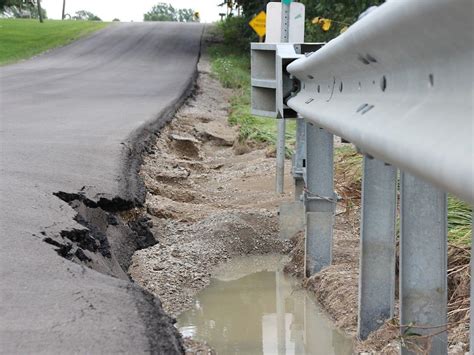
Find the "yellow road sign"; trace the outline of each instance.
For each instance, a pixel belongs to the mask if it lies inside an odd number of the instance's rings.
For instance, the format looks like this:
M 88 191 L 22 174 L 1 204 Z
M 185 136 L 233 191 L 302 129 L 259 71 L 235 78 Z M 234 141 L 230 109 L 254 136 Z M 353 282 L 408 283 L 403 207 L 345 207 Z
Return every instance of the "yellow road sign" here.
M 254 17 L 249 23 L 250 27 L 261 37 L 263 37 L 266 33 L 266 15 L 265 11 L 262 11 Z

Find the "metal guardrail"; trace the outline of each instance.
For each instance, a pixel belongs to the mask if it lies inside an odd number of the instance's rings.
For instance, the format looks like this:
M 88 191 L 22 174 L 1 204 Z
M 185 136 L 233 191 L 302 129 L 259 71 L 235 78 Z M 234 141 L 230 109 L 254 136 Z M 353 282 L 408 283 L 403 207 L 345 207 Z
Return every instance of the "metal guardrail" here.
M 285 72 L 299 88 L 287 101 L 282 94 L 290 86 L 287 80 L 276 80 L 273 86 L 260 89 L 258 80 L 254 82 L 253 110 L 263 109 L 267 116 L 283 117 L 282 108 L 293 109 L 298 115 L 298 135 L 294 171 L 301 171 L 304 178 L 303 198 L 306 218 L 306 233 L 305 268 L 308 276 L 331 264 L 334 214 L 337 197 L 333 190 L 333 134 L 355 144 L 364 156 L 361 237 L 358 333 L 364 339 L 394 314 L 395 292 L 396 237 L 399 193 L 400 199 L 400 257 L 399 294 L 401 333 L 410 327 L 420 334 L 438 333 L 432 338 L 430 353 L 447 354 L 447 331 L 443 331 L 447 321 L 447 193 L 451 193 L 470 203 L 474 203 L 473 105 L 474 57 L 473 2 L 469 0 L 391 1 L 376 9 L 349 28 L 346 32 L 310 55 L 300 51 L 277 60 L 285 45 L 275 45 L 274 54 L 261 53 L 273 66 L 267 66 L 257 60 L 252 66 L 252 77 L 258 77 L 259 67 L 277 71 L 273 78 L 285 78 Z M 257 57 L 264 44 L 252 44 L 253 55 Z M 300 175 L 295 177 L 296 192 L 301 193 Z M 474 343 L 471 331 L 471 350 Z M 404 347 L 401 353 L 409 353 Z
M 469 0 L 444 1 L 434 0 L 430 1 L 389 1 L 350 27 L 347 31 L 310 56 L 297 60 L 288 66 L 288 71 L 301 81 L 301 91 L 293 98 L 288 101 L 288 105 L 307 119 L 325 129 L 352 142 L 364 152 L 394 165 L 474 204 L 473 131 L 473 101 L 474 53 L 473 2 Z

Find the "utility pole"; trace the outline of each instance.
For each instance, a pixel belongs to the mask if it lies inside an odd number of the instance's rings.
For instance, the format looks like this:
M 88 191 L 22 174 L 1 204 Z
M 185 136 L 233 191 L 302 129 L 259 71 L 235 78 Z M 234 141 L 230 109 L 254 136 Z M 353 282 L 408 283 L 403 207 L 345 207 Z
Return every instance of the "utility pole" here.
M 37 0 L 37 4 L 39 19 L 40 23 L 43 23 L 43 18 L 41 4 L 40 0 Z
M 63 0 L 62 15 L 62 20 L 66 19 L 65 18 L 65 12 L 66 4 L 66 0 Z

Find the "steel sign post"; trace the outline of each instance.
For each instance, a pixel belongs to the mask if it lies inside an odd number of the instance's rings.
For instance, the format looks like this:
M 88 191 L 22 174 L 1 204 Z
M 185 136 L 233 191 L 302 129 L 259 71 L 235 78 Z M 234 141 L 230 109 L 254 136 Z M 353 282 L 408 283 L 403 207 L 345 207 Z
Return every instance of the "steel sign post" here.
M 276 192 L 280 194 L 284 193 L 284 174 L 285 170 L 286 142 L 286 122 L 283 116 L 277 123 L 277 136 L 276 169 Z M 289 39 L 289 29 L 290 7 L 290 2 L 286 1 L 281 4 L 282 7 L 281 12 L 281 36 L 280 41 L 283 43 L 287 43 Z

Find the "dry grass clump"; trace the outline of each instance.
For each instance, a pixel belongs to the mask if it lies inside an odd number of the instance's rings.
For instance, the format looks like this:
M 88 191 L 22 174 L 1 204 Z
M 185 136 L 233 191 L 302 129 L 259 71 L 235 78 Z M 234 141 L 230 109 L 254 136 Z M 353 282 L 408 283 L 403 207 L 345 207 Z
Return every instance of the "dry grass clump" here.
M 448 252 L 448 321 L 451 326 L 450 333 L 450 343 L 461 343 L 466 345 L 464 351 L 467 351 L 467 347 L 469 343 L 470 302 L 470 263 L 471 253 L 469 248 L 449 245 Z
M 305 259 L 304 248 L 305 237 L 304 236 L 304 232 L 298 232 L 290 239 L 291 245 L 291 250 L 289 254 L 290 261 L 284 266 L 283 271 L 287 274 L 291 275 L 298 278 L 304 278 L 304 263 Z
M 360 205 L 361 196 L 362 174 L 362 156 L 356 151 L 352 145 L 343 145 L 335 149 L 335 171 L 336 191 L 342 199 L 342 202 L 345 206 L 347 212 L 351 210 L 354 206 Z
M 448 323 L 431 329 L 426 336 L 417 336 L 417 328 L 412 324 L 401 334 L 397 311 L 394 319 L 389 320 L 378 330 L 372 333 L 366 341 L 356 343 L 355 351 L 363 351 L 369 350 L 385 354 L 399 353 L 400 346 L 406 346 L 418 353 L 428 353 L 431 346 L 432 335 L 448 330 L 449 336 L 449 354 L 463 354 L 469 350 L 470 290 L 470 269 L 472 226 L 472 208 L 467 204 L 450 196 L 448 202 Z M 353 239 L 359 232 L 354 228 L 348 228 L 352 221 L 358 226 L 358 211 L 360 207 L 363 164 L 363 157 L 350 145 L 344 145 L 336 148 L 335 165 L 336 190 L 342 200 L 339 204 L 345 208 L 344 212 L 338 214 L 335 233 L 333 265 L 304 281 L 304 285 L 315 293 L 317 299 L 332 318 L 336 320 L 336 325 L 354 334 L 357 326 L 358 251 Z M 290 263 L 285 267 L 285 271 L 298 277 L 304 278 L 304 234 L 302 233 L 294 237 Z M 353 252 L 349 252 L 349 247 L 353 247 Z
M 305 280 L 302 284 L 317 297 L 316 298 L 333 320 L 336 326 L 346 331 L 355 334 L 357 325 L 358 293 L 358 273 L 354 273 L 353 266 L 349 263 L 343 264 L 335 264 L 323 269 L 322 271 Z

